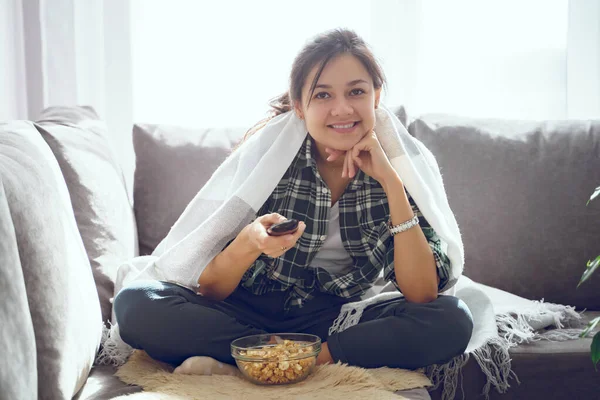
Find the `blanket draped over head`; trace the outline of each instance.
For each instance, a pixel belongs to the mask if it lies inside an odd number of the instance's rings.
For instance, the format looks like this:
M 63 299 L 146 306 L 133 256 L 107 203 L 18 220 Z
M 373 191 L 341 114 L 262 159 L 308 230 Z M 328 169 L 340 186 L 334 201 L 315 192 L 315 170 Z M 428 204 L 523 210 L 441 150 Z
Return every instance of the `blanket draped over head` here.
M 552 340 L 576 339 L 580 329 L 562 329 L 541 333 L 540 329 L 552 326 L 562 328 L 566 325 L 581 326 L 579 314 L 572 307 L 528 300 L 497 289 L 476 283 L 463 275 L 464 249 L 457 221 L 449 206 L 440 171 L 433 154 L 419 141 L 410 135 L 395 115 L 381 104 L 376 111 L 376 134 L 386 155 L 425 218 L 440 238 L 451 264 L 450 281 L 455 284 L 445 294 L 457 296 L 466 303 L 474 318 L 474 331 L 465 353 L 446 364 L 429 366 L 427 372 L 436 387 L 442 382 L 444 386 L 443 398 L 453 398 L 460 370 L 472 355 L 476 359 L 488 379 L 483 391 L 488 394 L 491 385 L 503 393 L 509 386 L 508 379 L 513 375 L 508 348 L 527 340 L 537 340 L 543 335 Z M 244 227 L 255 219 L 258 211 L 276 187 L 305 141 L 307 133 L 305 124 L 292 111 L 273 118 L 264 128 L 248 139 L 226 159 L 188 205 L 180 217 L 151 255 L 138 257 L 120 266 L 115 287 L 115 294 L 130 283 L 142 279 L 153 279 L 172 282 L 197 291 L 199 277 L 205 267 Z M 330 329 L 330 333 L 340 332 L 358 323 L 366 306 L 403 295 L 393 288 L 359 302 L 347 303 Z M 96 363 L 124 364 L 132 349 L 121 340 L 113 313 L 113 326 L 105 331 L 102 348 Z

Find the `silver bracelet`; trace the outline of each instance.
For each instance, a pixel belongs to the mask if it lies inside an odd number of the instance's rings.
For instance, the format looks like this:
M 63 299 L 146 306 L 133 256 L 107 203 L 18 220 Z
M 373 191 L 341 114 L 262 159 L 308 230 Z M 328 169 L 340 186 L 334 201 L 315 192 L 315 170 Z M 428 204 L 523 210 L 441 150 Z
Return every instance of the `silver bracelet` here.
M 389 230 L 392 235 L 393 236 L 408 230 L 419 224 L 419 220 L 417 215 L 415 214 L 413 218 L 398 225 L 392 225 L 391 220 L 391 218 L 388 222 L 388 226 Z

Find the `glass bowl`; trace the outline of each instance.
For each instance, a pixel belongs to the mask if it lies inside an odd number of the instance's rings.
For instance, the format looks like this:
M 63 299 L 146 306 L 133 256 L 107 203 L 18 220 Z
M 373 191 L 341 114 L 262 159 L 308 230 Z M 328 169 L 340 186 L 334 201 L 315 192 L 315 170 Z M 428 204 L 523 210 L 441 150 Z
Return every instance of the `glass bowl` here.
M 240 371 L 245 378 L 254 383 L 264 385 L 278 385 L 296 383 L 305 379 L 315 368 L 317 356 L 321 350 L 321 339 L 316 335 L 293 333 L 273 333 L 271 334 L 262 334 L 243 337 L 235 340 L 231 344 L 231 353 Z

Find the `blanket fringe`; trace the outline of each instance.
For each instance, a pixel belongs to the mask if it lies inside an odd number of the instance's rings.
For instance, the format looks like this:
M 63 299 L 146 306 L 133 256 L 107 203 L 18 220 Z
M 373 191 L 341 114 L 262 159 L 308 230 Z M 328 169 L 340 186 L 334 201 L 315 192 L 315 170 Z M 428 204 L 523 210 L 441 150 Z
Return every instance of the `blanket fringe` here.
M 577 312 L 573 306 L 550 303 L 545 303 L 543 298 L 539 301 L 534 301 L 538 306 L 538 313 L 540 314 L 549 313 L 553 318 L 553 326 L 560 329 L 567 327 L 570 328 L 582 328 L 585 324 L 582 318 L 582 314 L 586 311 Z
M 533 340 L 535 334 L 529 325 L 530 316 L 523 314 L 521 314 L 514 316 L 510 314 L 496 315 L 496 322 L 500 337 L 504 338 L 506 342 L 510 343 L 519 344 Z
M 437 364 L 429 366 L 425 369 L 425 373 L 432 383 L 433 386 L 427 389 L 430 391 L 436 390 L 443 382 L 442 400 L 454 399 L 460 376 L 461 389 L 463 393 L 463 400 L 465 395 L 462 386 L 462 369 L 467 363 L 471 355 L 466 353 L 453 358 L 449 363 L 438 365 Z
M 448 363 L 441 365 L 433 365 L 426 368 L 426 374 L 433 384 L 429 390 L 435 390 L 443 383 L 442 400 L 449 400 L 455 398 L 460 375 L 460 383 L 462 389 L 462 369 L 467 363 L 471 355 L 475 359 L 487 379 L 482 391 L 485 399 L 489 400 L 489 393 L 492 386 L 500 393 L 506 393 L 510 387 L 509 380 L 514 379 L 520 384 L 518 377 L 512 370 L 511 358 L 509 350 L 517 345 L 541 340 L 556 341 L 576 340 L 582 332 L 585 324 L 582 320 L 581 313 L 576 312 L 574 307 L 549 303 L 544 303 L 543 299 L 535 302 L 537 307 L 518 314 L 501 314 L 496 316 L 496 322 L 498 330 L 498 336 L 489 340 L 481 347 L 476 349 L 472 352 L 459 355 Z M 533 329 L 530 323 L 548 315 L 552 318 L 552 325 L 543 330 L 537 331 Z M 463 400 L 465 394 L 463 389 Z
M 111 365 L 119 367 L 125 364 L 129 357 L 133 352 L 134 349 L 122 340 L 120 336 L 118 324 L 112 325 L 109 320 L 110 328 L 104 325 L 103 328 L 100 349 L 94 361 L 94 365 Z
M 561 342 L 571 340 L 577 340 L 580 336 L 584 329 L 553 329 L 539 334 L 536 340 L 545 340 L 553 342 Z
M 505 393 L 510 386 L 509 379 L 513 376 L 520 385 L 518 377 L 512 370 L 511 359 L 509 351 L 510 348 L 516 346 L 516 343 L 512 343 L 504 338 L 500 337 L 491 339 L 488 343 L 480 348 L 475 350 L 472 354 L 483 372 L 487 378 L 486 383 L 483 388 L 482 392 L 486 400 L 489 399 L 489 392 L 492 384 L 499 393 Z

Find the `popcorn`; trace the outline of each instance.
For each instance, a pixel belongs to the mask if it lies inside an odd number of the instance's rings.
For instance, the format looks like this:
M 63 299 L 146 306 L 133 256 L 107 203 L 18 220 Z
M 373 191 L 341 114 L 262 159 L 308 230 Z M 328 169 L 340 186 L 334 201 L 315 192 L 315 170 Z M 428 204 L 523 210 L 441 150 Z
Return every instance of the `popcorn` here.
M 280 384 L 289 383 L 301 380 L 307 376 L 316 362 L 315 349 L 311 346 L 306 346 L 306 343 L 297 342 L 290 340 L 285 340 L 281 343 L 244 351 L 240 351 L 240 355 L 249 358 L 256 358 L 258 361 L 247 361 L 237 360 L 239 366 L 243 373 L 250 378 L 260 383 L 269 384 Z M 306 357 L 302 358 L 305 353 Z

